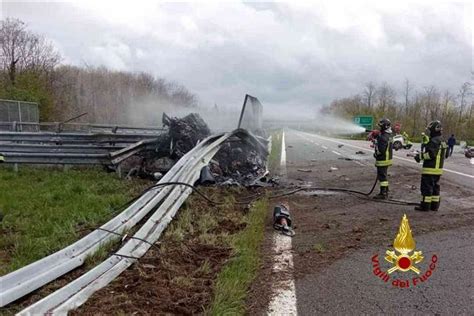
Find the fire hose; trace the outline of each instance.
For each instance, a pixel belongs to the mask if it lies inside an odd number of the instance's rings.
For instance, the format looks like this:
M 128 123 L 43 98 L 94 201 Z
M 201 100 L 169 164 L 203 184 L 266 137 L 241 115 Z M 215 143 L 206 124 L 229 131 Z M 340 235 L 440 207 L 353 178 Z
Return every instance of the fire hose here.
M 369 197 L 373 192 L 377 184 L 378 180 L 376 179 L 370 191 L 366 193 L 361 191 L 351 189 L 343 188 L 319 187 L 312 186 L 308 187 L 297 187 L 290 191 L 277 195 L 269 196 L 270 199 L 278 198 L 287 196 L 303 191 L 328 191 L 337 192 L 350 193 L 354 194 L 358 197 L 366 200 L 375 202 L 391 204 L 400 205 L 414 206 L 419 205 L 419 203 L 401 200 L 391 199 L 384 200 L 380 200 L 370 199 Z
M 381 200 L 370 199 L 369 197 L 373 192 L 377 184 L 378 180 L 376 179 L 369 192 L 364 192 L 356 190 L 344 188 L 324 187 L 308 186 L 310 187 L 298 187 L 288 190 L 285 188 L 278 190 L 284 192 L 271 195 L 267 195 L 267 198 L 274 199 L 285 197 L 304 191 L 320 191 L 339 192 L 351 194 L 359 198 L 369 201 L 396 205 L 413 206 L 419 205 L 419 203 L 393 199 Z M 168 182 L 158 183 L 149 187 L 142 192 L 142 194 L 128 201 L 113 212 L 121 211 L 121 210 L 134 202 L 142 195 L 156 188 L 167 186 L 185 186 L 190 188 L 203 199 L 209 203 L 215 205 L 224 205 L 228 202 L 215 201 L 209 197 L 195 186 L 188 183 L 174 181 L 176 182 Z M 274 228 L 281 231 L 284 235 L 293 236 L 295 234 L 291 227 L 291 220 L 288 214 L 285 213 L 285 206 L 280 206 L 278 214 L 273 215 L 278 217 L 283 214 L 289 225 L 284 225 L 274 224 Z M 257 198 L 266 194 L 258 193 L 244 197 L 244 199 L 235 201 L 234 204 L 247 205 Z
M 349 193 L 355 194 L 358 197 L 370 201 L 389 204 L 413 206 L 419 205 L 419 203 L 393 199 L 383 200 L 378 200 L 370 199 L 369 197 L 373 192 L 377 184 L 378 180 L 376 179 L 369 192 L 364 192 L 352 189 L 345 188 L 323 187 L 310 186 L 308 187 L 297 187 L 291 190 L 283 189 L 283 193 L 266 196 L 270 199 L 274 199 L 289 196 L 302 191 L 327 191 Z M 178 186 L 182 185 L 190 188 L 202 198 L 211 204 L 216 205 L 223 205 L 227 203 L 213 200 L 195 186 L 184 182 L 163 182 L 150 186 L 141 193 L 143 194 L 156 188 L 166 186 L 171 186 L 173 185 Z M 252 202 L 252 200 L 263 195 L 264 194 L 254 194 L 246 197 L 242 200 L 238 200 L 233 203 L 246 205 Z M 130 200 L 116 210 L 119 210 L 134 202 L 140 195 Z

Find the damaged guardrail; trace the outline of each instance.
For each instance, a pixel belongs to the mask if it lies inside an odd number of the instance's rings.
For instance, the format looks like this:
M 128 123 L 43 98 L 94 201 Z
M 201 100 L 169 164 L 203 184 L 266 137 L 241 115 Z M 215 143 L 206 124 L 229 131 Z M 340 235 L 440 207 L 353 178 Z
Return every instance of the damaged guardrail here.
M 5 159 L 4 163 L 23 164 L 66 164 L 99 165 L 116 165 L 127 158 L 152 145 L 157 141 L 157 135 L 151 134 L 99 134 L 65 133 L 6 132 L 0 132 L 0 152 Z
M 20 314 L 63 313 L 80 305 L 93 293 L 106 285 L 145 253 L 158 239 L 181 205 L 191 193 L 190 187 L 176 186 L 153 189 L 143 195 L 123 212 L 107 223 L 72 245 L 58 252 L 0 278 L 2 286 L 0 294 L 0 306 L 4 306 L 83 264 L 85 258 L 95 252 L 98 248 L 115 237 L 105 230 L 120 233 L 132 227 L 152 210 L 159 206 L 150 218 L 134 236 L 115 254 L 79 278 L 24 310 Z M 157 183 L 162 183 L 174 181 L 194 184 L 199 177 L 201 169 L 206 166 L 222 145 L 232 136 L 236 136 L 257 146 L 261 147 L 260 150 L 266 151 L 265 146 L 245 130 L 236 130 L 230 133 L 208 137 L 181 158 L 165 176 Z
M 115 143 L 122 144 L 133 143 L 145 139 L 156 138 L 157 134 L 125 134 L 103 133 L 63 133 L 41 132 L 0 132 L 0 141 L 5 142 L 42 143 L 69 144 L 117 144 Z
M 164 128 L 152 126 L 131 126 L 127 125 L 105 124 L 86 123 L 68 122 L 17 122 L 19 121 L 8 122 L 2 121 L 0 124 L 0 130 L 19 132 L 23 131 L 34 132 L 49 131 L 59 133 L 66 131 L 82 131 L 90 133 L 105 132 L 109 132 L 121 134 L 134 133 L 148 133 L 146 134 L 160 133 Z M 79 118 L 77 117 L 72 119 Z

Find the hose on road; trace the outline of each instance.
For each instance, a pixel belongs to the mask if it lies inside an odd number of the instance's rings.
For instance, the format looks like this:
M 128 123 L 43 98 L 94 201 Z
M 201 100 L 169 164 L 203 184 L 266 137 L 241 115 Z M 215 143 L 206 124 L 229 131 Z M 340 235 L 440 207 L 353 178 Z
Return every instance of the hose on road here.
M 296 189 L 280 194 L 269 196 L 270 199 L 278 198 L 287 196 L 303 191 L 327 191 L 349 193 L 356 194 L 356 196 L 366 200 L 375 202 L 399 205 L 416 206 L 420 204 L 418 203 L 401 200 L 391 199 L 383 200 L 379 200 L 368 198 L 373 192 L 377 184 L 378 180 L 376 179 L 370 191 L 366 193 L 361 191 L 351 189 L 343 188 L 318 187 L 310 186 L 312 187 L 297 187 Z
M 366 193 L 361 191 L 351 189 L 343 188 L 319 187 L 312 186 L 310 187 L 298 187 L 292 190 L 268 196 L 269 199 L 274 199 L 292 195 L 302 191 L 321 191 L 340 192 L 354 194 L 358 197 L 366 200 L 374 202 L 401 205 L 417 206 L 419 203 L 393 199 L 383 200 L 377 200 L 369 198 L 369 197 L 373 192 L 377 184 L 377 179 L 376 179 L 370 191 Z M 202 198 L 211 204 L 216 205 L 223 205 L 228 202 L 216 201 L 211 199 L 193 185 L 183 182 L 165 182 L 163 183 L 158 183 L 151 186 L 146 189 L 139 195 L 123 204 L 115 210 L 117 212 L 122 210 L 137 200 L 142 195 L 156 188 L 167 186 L 184 186 L 190 188 Z M 250 204 L 255 198 L 262 196 L 262 194 L 256 194 L 245 197 L 243 200 L 238 200 L 234 202 L 235 204 L 246 205 Z

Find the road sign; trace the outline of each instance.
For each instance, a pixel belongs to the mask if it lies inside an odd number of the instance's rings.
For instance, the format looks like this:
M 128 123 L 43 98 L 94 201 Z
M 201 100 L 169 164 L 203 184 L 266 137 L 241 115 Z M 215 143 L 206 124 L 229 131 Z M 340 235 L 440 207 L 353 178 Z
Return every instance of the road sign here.
M 358 115 L 353 118 L 353 122 L 358 125 L 367 129 L 371 130 L 373 127 L 373 116 L 363 115 Z

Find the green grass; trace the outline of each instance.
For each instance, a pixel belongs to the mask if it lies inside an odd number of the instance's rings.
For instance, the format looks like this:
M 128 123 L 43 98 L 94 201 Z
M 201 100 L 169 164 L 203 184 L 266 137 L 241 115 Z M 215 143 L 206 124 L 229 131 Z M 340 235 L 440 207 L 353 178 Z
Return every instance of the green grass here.
M 113 216 L 113 211 L 134 196 L 144 188 L 144 182 L 126 181 L 118 179 L 115 174 L 108 174 L 99 169 L 85 168 L 64 171 L 60 169 L 47 168 L 35 168 L 22 166 L 16 174 L 11 168 L 5 167 L 0 168 L 0 212 L 5 216 L 0 224 L 0 275 L 10 272 L 48 255 L 74 242 L 82 235 L 105 222 Z
M 117 237 L 100 246 L 93 254 L 87 256 L 84 263 L 86 268 L 87 269 L 91 268 L 95 266 L 106 259 L 112 251 L 114 249 L 120 244 L 120 237 Z
M 317 243 L 313 246 L 313 250 L 317 252 L 318 253 L 323 253 L 326 249 L 322 243 Z
M 264 231 L 265 219 L 268 208 L 268 202 L 266 199 L 258 200 L 246 216 L 247 225 L 245 229 L 233 237 L 232 244 L 235 254 L 221 271 L 218 276 L 214 291 L 214 297 L 210 308 L 207 314 L 214 315 L 240 315 L 245 314 L 246 307 L 245 302 L 248 288 L 258 272 L 259 265 L 261 261 L 260 247 L 264 237 Z
M 280 167 L 281 152 L 282 138 L 282 130 L 277 130 L 272 133 L 272 142 L 271 151 L 268 160 L 268 169 L 272 172 L 274 173 L 278 171 Z

